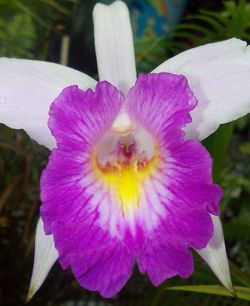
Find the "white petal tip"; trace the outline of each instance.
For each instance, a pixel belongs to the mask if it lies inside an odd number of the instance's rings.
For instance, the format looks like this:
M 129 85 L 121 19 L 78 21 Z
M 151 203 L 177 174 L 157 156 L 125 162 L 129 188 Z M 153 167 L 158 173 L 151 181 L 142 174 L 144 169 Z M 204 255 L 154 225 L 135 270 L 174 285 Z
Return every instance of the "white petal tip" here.
M 220 219 L 218 216 L 212 216 L 211 215 L 214 227 L 214 232 L 212 237 L 208 244 L 205 248 L 201 250 L 197 250 L 198 254 L 204 259 L 213 272 L 217 277 L 226 289 L 230 291 L 233 296 L 236 296 L 236 294 L 232 284 L 227 256 L 226 251 L 224 239 L 223 231 Z
M 42 285 L 48 274 L 50 270 L 56 261 L 58 257 L 58 253 L 54 246 L 54 241 L 52 235 L 45 235 L 41 218 L 40 218 L 38 222 L 36 230 L 35 249 L 35 253 L 33 269 L 32 275 L 30 283 L 29 290 L 27 295 L 26 302 L 30 300 L 39 289 Z
M 98 3 L 95 6 L 93 12 L 94 30 L 95 46 L 97 61 L 98 72 L 100 81 L 104 80 L 109 82 L 115 86 L 125 94 L 127 94 L 129 89 L 133 86 L 136 80 L 136 70 L 132 30 L 130 20 L 128 8 L 124 2 L 120 1 L 115 1 L 110 5 L 106 5 Z
M 128 13 L 128 9 L 125 3 L 119 0 L 115 1 L 112 4 L 108 5 L 100 3 L 96 3 L 93 10 L 93 15 L 95 15 L 98 10 L 101 9 L 101 10 L 104 9 L 111 7 L 117 9 L 125 9 Z
M 231 287 L 227 288 L 229 290 L 232 295 L 232 296 L 236 298 L 237 296 L 237 294 L 233 286 L 231 284 Z
M 32 298 L 36 292 L 34 288 L 30 288 L 27 295 L 25 302 L 25 304 L 29 302 Z

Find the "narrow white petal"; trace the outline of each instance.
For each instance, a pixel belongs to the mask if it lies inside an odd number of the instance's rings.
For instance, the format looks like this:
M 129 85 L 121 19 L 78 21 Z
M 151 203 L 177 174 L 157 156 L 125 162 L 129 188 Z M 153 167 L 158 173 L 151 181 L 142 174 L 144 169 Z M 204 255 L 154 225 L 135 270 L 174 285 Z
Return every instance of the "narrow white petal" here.
M 231 280 L 228 261 L 226 251 L 224 239 L 223 231 L 221 223 L 220 218 L 216 216 L 212 216 L 213 223 L 214 227 L 214 232 L 212 237 L 205 249 L 200 250 L 196 250 L 201 257 L 205 260 L 211 269 L 225 287 L 234 294 L 234 291 Z
M 36 230 L 35 247 L 35 254 L 34 259 L 33 270 L 29 290 L 27 297 L 29 301 L 41 286 L 46 278 L 50 270 L 58 258 L 58 253 L 54 246 L 54 241 L 52 235 L 45 235 L 43 227 L 43 223 L 41 217 L 38 222 Z
M 53 101 L 64 88 L 70 85 L 77 85 L 82 88 L 95 87 L 96 81 L 84 74 L 73 69 L 57 64 L 46 62 L 31 60 L 14 59 L 0 58 L 0 123 L 3 123 L 12 128 L 23 129 L 35 140 L 39 143 L 46 146 L 50 149 L 54 147 L 55 142 L 47 125 L 49 108 Z
M 165 62 L 155 69 L 153 72 L 169 72 L 183 75 L 187 77 L 189 84 L 195 95 L 198 101 L 198 105 L 191 113 L 193 121 L 186 129 L 188 138 L 197 138 L 201 140 L 205 138 L 215 131 L 220 124 L 232 121 L 250 112 L 250 46 L 246 47 L 246 42 L 234 38 L 221 42 L 208 44 L 203 46 L 191 49 L 180 54 Z
M 116 1 L 111 5 L 107 6 L 102 4 L 96 4 L 93 12 L 95 45 L 99 77 L 100 80 L 107 80 L 126 94 L 130 88 L 134 85 L 136 78 L 136 71 L 134 50 L 133 41 L 133 36 L 130 21 L 128 9 L 124 3 L 120 1 Z

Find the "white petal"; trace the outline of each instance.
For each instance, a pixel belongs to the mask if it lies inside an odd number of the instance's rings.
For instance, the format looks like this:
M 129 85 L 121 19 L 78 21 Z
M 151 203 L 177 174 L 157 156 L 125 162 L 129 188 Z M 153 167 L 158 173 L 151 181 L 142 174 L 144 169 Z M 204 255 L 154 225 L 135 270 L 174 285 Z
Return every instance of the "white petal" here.
M 61 65 L 52 63 L 32 60 L 27 60 L 0 58 L 0 123 L 3 123 L 12 128 L 23 129 L 35 140 L 39 143 L 46 146 L 51 149 L 56 144 L 47 125 L 49 108 L 52 102 L 65 87 L 75 84 L 82 88 L 87 88 L 95 86 L 96 81 L 83 73 Z
M 124 3 L 120 1 L 116 1 L 111 5 L 107 6 L 99 3 L 95 6 L 93 13 L 95 45 L 99 77 L 100 80 L 107 80 L 126 94 L 128 91 L 134 84 L 136 80 L 136 72 L 134 51 L 133 40 L 133 36 L 130 21 L 128 9 Z
M 225 287 L 234 294 L 234 291 L 231 280 L 228 261 L 226 251 L 223 232 L 221 222 L 219 217 L 211 215 L 213 222 L 214 228 L 214 232 L 212 237 L 205 249 L 200 250 L 196 250 L 201 257 L 205 260 L 211 269 Z
M 197 99 L 199 104 L 191 113 L 193 121 L 190 125 L 188 125 L 186 130 L 188 138 L 197 138 L 201 140 L 205 138 L 215 131 L 220 124 L 229 122 L 238 118 L 250 112 L 250 48 L 246 47 L 246 43 L 238 39 L 231 39 L 221 42 L 208 44 L 203 46 L 191 49 L 180 54 L 165 62 L 155 69 L 153 72 L 170 72 L 183 75 L 187 77 L 189 84 Z
M 58 258 L 58 253 L 54 246 L 54 241 L 52 235 L 45 235 L 43 227 L 43 223 L 41 217 L 38 222 L 36 230 L 35 247 L 35 254 L 34 259 L 33 270 L 29 290 L 27 297 L 27 300 L 30 300 L 32 297 L 42 285 L 50 270 Z

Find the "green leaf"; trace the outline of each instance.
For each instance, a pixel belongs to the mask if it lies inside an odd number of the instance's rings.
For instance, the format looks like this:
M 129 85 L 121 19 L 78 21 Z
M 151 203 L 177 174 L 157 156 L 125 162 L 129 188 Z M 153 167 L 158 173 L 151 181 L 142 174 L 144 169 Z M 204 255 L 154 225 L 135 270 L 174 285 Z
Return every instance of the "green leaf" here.
M 200 293 L 211 294 L 236 298 L 248 301 L 250 301 L 250 288 L 243 287 L 237 286 L 234 287 L 235 292 L 235 296 L 232 296 L 232 295 L 228 290 L 223 287 L 216 285 L 189 285 L 185 286 L 178 286 L 166 288 L 167 290 L 182 291 L 186 291 Z
M 246 143 L 242 143 L 240 146 L 240 150 L 243 154 L 248 155 L 250 155 L 250 142 L 244 142 Z
M 51 6 L 57 10 L 62 14 L 66 15 L 68 14 L 68 10 L 63 6 L 59 4 L 59 2 L 52 0 L 43 0 L 41 1 L 50 6 Z
M 8 21 L 0 19 L 0 56 L 14 57 L 25 58 L 32 58 L 36 40 L 36 36 L 35 27 L 32 18 L 28 15 L 22 13 L 18 13 L 20 14 L 15 15 L 12 19 Z
M 250 233 L 250 224 L 245 223 L 240 220 L 234 221 L 233 219 L 232 221 L 226 224 L 225 223 L 224 229 L 225 237 L 228 239 L 239 239 L 245 236 L 247 238 L 249 237 Z
M 230 269 L 231 273 L 233 278 L 242 284 L 248 287 L 250 287 L 250 276 L 247 274 L 243 272 L 230 260 L 229 259 Z
M 225 156 L 227 152 L 232 136 L 233 133 L 234 123 L 227 123 L 229 124 L 225 124 L 221 125 L 217 131 L 207 139 L 203 142 L 209 151 L 213 159 L 213 173 L 214 179 L 217 183 L 220 179 L 220 177 L 225 164 Z
M 36 22 L 41 24 L 43 26 L 47 28 L 48 28 L 48 24 L 37 14 L 28 7 L 24 5 L 20 2 L 16 1 L 16 6 L 24 13 L 33 18 Z
M 207 15 L 197 14 L 195 15 L 190 15 L 188 18 L 188 20 L 192 20 L 193 19 L 199 21 L 201 21 L 207 23 L 206 27 L 208 25 L 214 30 L 218 32 L 224 32 L 225 30 L 222 23 L 216 18 Z
M 175 30 L 186 30 L 195 31 L 201 34 L 206 35 L 210 35 L 211 33 L 212 32 L 208 30 L 204 27 L 194 23 L 193 24 L 189 22 L 190 23 L 186 23 L 178 24 L 175 26 Z

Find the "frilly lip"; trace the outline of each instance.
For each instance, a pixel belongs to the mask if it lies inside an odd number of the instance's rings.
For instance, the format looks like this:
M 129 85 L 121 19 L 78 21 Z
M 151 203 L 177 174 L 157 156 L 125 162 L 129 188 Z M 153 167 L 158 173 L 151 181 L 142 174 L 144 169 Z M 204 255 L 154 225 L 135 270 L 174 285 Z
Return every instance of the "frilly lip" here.
M 130 91 L 125 101 L 123 94 L 107 82 L 99 82 L 95 90 L 82 91 L 76 86 L 67 87 L 51 105 L 49 124 L 57 141 L 57 148 L 53 150 L 47 167 L 43 172 L 41 180 L 41 213 L 47 234 L 53 234 L 60 261 L 63 268 L 71 268 L 79 283 L 86 288 L 99 291 L 104 297 L 110 297 L 117 293 L 125 284 L 132 272 L 133 264 L 137 261 L 141 271 L 146 272 L 155 286 L 167 278 L 177 275 L 187 277 L 193 272 L 193 262 L 189 247 L 200 249 L 206 246 L 213 233 L 213 227 L 207 204 L 213 202 L 213 207 L 217 206 L 221 195 L 219 186 L 213 184 L 211 175 L 212 163 L 210 156 L 199 142 L 184 139 L 182 128 L 190 121 L 190 111 L 196 106 L 196 101 L 184 77 L 167 73 L 156 74 L 141 75 L 136 84 Z M 93 165 L 92 155 L 99 141 L 110 130 L 123 106 L 130 118 L 139 128 L 132 133 L 140 149 L 155 157 L 157 151 L 151 151 L 156 143 L 159 148 L 158 159 L 151 172 L 142 173 L 135 178 L 129 168 L 124 169 L 118 175 L 108 174 L 105 178 L 98 176 Z M 109 132 L 110 143 L 105 138 L 107 150 L 119 140 L 120 134 Z

